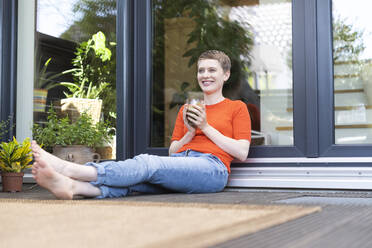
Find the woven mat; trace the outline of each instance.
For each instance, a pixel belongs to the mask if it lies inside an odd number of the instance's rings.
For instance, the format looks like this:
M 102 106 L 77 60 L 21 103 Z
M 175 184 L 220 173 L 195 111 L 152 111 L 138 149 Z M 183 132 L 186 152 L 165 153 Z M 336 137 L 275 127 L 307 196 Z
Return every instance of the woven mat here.
M 320 207 L 242 205 L 212 204 L 133 202 L 116 201 L 78 200 L 71 201 L 0 199 L 0 221 L 1 225 L 0 238 L 0 247 L 62 247 L 66 248 L 75 247 L 153 247 L 205 247 L 222 242 L 303 216 L 320 210 Z

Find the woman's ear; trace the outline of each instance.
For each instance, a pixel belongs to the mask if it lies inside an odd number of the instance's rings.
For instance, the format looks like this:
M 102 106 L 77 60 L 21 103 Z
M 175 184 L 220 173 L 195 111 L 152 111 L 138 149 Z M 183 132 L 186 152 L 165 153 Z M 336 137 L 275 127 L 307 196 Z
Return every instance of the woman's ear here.
M 225 82 L 229 79 L 230 75 L 230 71 L 226 71 L 224 74 L 224 82 Z

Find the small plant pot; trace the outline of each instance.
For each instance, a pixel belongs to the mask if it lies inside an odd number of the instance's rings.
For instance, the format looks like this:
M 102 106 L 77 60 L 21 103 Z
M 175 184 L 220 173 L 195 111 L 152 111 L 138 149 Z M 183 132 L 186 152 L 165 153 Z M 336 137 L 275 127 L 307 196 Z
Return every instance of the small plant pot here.
M 20 192 L 22 191 L 23 179 L 24 174 L 23 172 L 15 173 L 6 172 L 2 172 L 1 174 L 2 182 L 2 191 L 5 192 Z
M 95 124 L 100 121 L 102 105 L 102 100 L 100 99 L 96 99 L 74 98 L 64 98 L 66 99 L 61 99 L 60 103 L 61 105 L 61 110 L 62 116 L 69 116 L 69 117 L 73 122 L 76 121 L 83 112 L 86 112 L 92 119 L 94 124 Z

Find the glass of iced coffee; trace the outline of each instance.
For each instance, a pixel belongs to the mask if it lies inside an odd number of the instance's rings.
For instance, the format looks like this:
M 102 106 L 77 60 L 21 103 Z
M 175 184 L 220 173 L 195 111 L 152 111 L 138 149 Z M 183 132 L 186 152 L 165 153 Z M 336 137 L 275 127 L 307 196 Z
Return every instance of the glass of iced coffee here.
M 186 116 L 188 120 L 187 120 L 189 125 L 193 127 L 195 127 L 195 125 L 191 122 L 190 122 L 189 118 L 193 119 L 194 118 L 189 115 L 190 111 L 191 112 L 195 114 L 199 113 L 195 110 L 194 111 L 194 106 L 198 106 L 202 108 L 204 107 L 204 101 L 203 96 L 191 96 L 193 97 L 189 97 L 186 101 L 187 105 L 186 112 Z

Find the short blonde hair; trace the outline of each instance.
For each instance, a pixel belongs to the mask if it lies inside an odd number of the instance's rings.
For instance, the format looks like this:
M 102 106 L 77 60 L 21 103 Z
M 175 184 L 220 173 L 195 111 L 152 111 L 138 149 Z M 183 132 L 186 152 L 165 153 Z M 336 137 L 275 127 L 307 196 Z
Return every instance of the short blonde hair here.
M 220 64 L 224 72 L 230 71 L 231 67 L 231 63 L 230 59 L 224 52 L 217 50 L 207 50 L 200 55 L 198 59 L 198 66 L 200 61 L 200 60 L 207 59 L 212 59 L 217 60 Z

